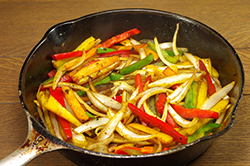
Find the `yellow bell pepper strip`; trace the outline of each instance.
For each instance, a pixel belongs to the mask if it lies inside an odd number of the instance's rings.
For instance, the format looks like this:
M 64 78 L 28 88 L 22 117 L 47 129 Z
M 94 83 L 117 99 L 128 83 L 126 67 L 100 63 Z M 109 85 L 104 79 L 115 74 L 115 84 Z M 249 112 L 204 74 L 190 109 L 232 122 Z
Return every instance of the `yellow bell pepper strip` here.
M 100 44 L 96 47 L 105 47 L 107 48 L 113 46 L 113 45 L 122 41 L 134 35 L 136 35 L 140 33 L 140 31 L 136 28 L 129 30 L 113 37 L 107 40 L 103 43 Z
M 97 54 L 107 53 L 111 52 L 116 51 L 116 49 L 110 48 L 98 47 L 97 50 Z
M 164 57 L 165 58 L 167 58 L 165 59 L 171 63 L 177 63 L 179 59 L 179 57 L 177 56 L 171 56 L 167 53 L 169 52 L 163 51 L 165 50 L 160 49 L 161 52 Z M 149 47 L 151 49 L 156 52 L 156 48 L 154 43 L 150 41 L 148 41 L 147 44 Z
M 192 142 L 198 139 L 208 135 L 216 129 L 220 127 L 220 124 L 214 123 L 209 123 L 199 129 L 192 135 L 188 137 L 188 143 Z
M 54 90 L 53 91 L 51 87 L 50 90 L 50 95 L 52 95 L 62 106 L 66 108 L 64 99 L 62 91 L 62 89 L 58 87 L 59 88 L 57 88 Z M 68 139 L 72 139 L 72 134 L 71 127 L 69 122 L 63 118 L 57 115 L 58 119 L 59 120 L 64 131 Z
M 201 81 L 198 89 L 197 103 L 196 107 L 199 108 L 201 107 L 207 98 L 207 87 L 208 89 L 207 84 L 207 82 L 205 81 Z
M 38 99 L 39 99 L 41 103 L 39 104 L 41 104 L 41 108 L 43 112 L 45 121 L 47 125 L 49 131 L 54 135 L 55 135 L 55 133 L 50 119 L 48 111 L 44 106 L 44 104 L 48 101 L 49 95 L 50 94 L 45 91 L 40 91 L 38 94 Z
M 89 117 L 85 111 L 86 111 L 84 107 L 83 108 L 77 99 L 74 94 L 74 92 L 70 87 L 66 86 L 62 86 L 62 90 L 65 98 L 67 102 L 76 116 L 80 121 L 85 121 L 89 119 Z
M 154 58 L 155 61 L 159 59 L 157 58 L 159 58 L 157 53 L 151 49 L 147 47 L 144 48 L 144 49 L 146 56 L 151 55 L 149 54 L 153 54 Z
M 74 59 L 75 58 L 66 58 L 68 59 L 63 59 L 59 60 L 55 61 L 57 60 L 52 60 L 53 67 L 57 69 L 66 63 Z
M 52 57 L 54 60 L 59 60 L 76 57 L 81 57 L 83 53 L 83 51 L 76 51 L 74 52 L 70 52 L 55 54 L 53 54 Z
M 120 70 L 120 74 L 124 75 L 135 71 L 136 70 L 140 69 L 149 64 L 152 62 L 153 62 L 154 58 L 152 54 L 148 55 L 150 56 L 145 57 L 145 58 L 140 60 L 133 64 L 127 67 Z
M 143 111 L 132 104 L 130 103 L 128 103 L 128 106 L 131 111 L 139 117 L 143 119 L 143 120 L 147 122 L 147 124 L 151 125 L 158 128 L 165 133 L 173 137 L 174 141 L 178 142 L 182 144 L 186 144 L 187 142 L 187 137 L 186 137 L 182 135 L 178 132 L 172 127 L 166 123 L 155 117 L 151 116 L 144 112 Z
M 90 47 L 93 47 L 96 42 L 95 38 L 92 36 L 90 36 L 90 37 L 86 39 L 74 50 L 73 51 L 73 52 L 78 51 L 88 50 L 92 48 Z
M 156 135 L 154 136 L 159 139 L 162 143 L 167 144 L 171 143 L 172 141 L 173 143 L 173 138 L 170 136 L 164 133 L 159 131 L 143 125 L 142 124 L 134 123 L 130 123 L 128 126 L 132 127 L 136 129 L 152 135 Z
M 119 50 L 111 52 L 100 54 L 99 57 L 101 58 L 117 55 L 125 57 L 123 56 L 125 56 L 129 57 L 129 54 L 138 54 L 138 52 L 129 50 Z
M 116 62 L 120 61 L 120 60 L 119 56 L 111 56 L 113 57 L 108 57 L 96 62 L 84 67 L 77 72 L 77 73 L 72 76 L 72 78 L 74 82 L 77 82 L 81 79 L 87 76 L 88 76 L 93 73 L 98 71 L 111 65 Z
M 197 103 L 198 89 L 199 85 L 198 82 L 194 81 L 193 81 L 186 95 L 184 103 L 184 107 L 187 108 L 191 109 L 196 108 Z
M 196 108 L 193 109 L 185 108 L 177 104 L 171 104 L 172 108 L 182 117 L 186 119 L 192 119 L 196 117 L 201 118 L 199 119 L 204 118 L 210 118 L 217 119 L 219 115 L 217 112 L 209 110 L 204 110 Z
M 58 115 L 59 116 L 60 116 L 68 121 L 78 127 L 79 126 L 81 125 L 81 122 L 65 108 L 51 95 L 50 95 L 47 102 L 44 103 L 44 107 L 50 111 Z
M 118 50 L 129 50 L 133 51 L 134 50 L 138 51 L 138 49 L 145 48 L 147 47 L 147 44 L 144 44 L 132 45 L 132 42 L 131 45 L 123 45 L 125 46 L 115 45 L 111 47 Z
M 206 75 L 204 76 L 207 82 L 208 90 L 208 92 L 209 96 L 210 96 L 216 92 L 216 90 L 215 86 L 212 82 L 210 75 L 206 67 L 202 61 L 203 60 L 199 60 L 200 69 L 206 72 Z

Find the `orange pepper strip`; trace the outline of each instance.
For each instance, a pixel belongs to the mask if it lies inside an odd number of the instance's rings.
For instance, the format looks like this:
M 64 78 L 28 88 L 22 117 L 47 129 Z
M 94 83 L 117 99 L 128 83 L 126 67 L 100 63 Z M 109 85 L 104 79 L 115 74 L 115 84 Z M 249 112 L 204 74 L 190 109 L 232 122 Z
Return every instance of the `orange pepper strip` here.
M 79 120 L 84 121 L 88 120 L 89 116 L 87 115 L 85 111 L 86 111 L 84 107 L 81 106 L 81 105 L 75 96 L 74 92 L 70 87 L 66 86 L 62 86 L 62 90 L 66 100 L 74 113 L 75 113 L 76 116 Z
M 113 57 L 108 57 L 96 62 L 84 67 L 77 72 L 77 73 L 72 76 L 73 81 L 76 82 L 85 77 L 93 73 L 98 71 L 111 65 L 116 62 L 120 61 L 120 60 L 119 56 L 111 56 Z

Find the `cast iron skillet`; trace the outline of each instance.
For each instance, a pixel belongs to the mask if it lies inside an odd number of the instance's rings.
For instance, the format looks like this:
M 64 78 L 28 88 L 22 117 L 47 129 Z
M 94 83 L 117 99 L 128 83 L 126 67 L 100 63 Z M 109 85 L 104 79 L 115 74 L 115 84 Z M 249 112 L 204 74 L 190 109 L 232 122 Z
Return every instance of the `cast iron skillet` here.
M 119 9 L 117 10 L 110 10 L 92 14 L 73 20 L 58 24 L 49 29 L 41 40 L 30 53 L 25 61 L 20 74 L 19 85 L 19 94 L 21 103 L 27 116 L 29 133 L 25 142 L 19 149 L 0 161 L 0 165 L 22 165 L 27 163 L 35 157 L 48 151 L 59 150 L 66 158 L 79 165 L 137 165 L 150 165 L 155 164 L 160 165 L 167 164 L 172 166 L 177 165 L 185 165 L 203 153 L 214 141 L 219 136 L 227 132 L 232 126 L 235 120 L 235 112 L 243 93 L 244 83 L 244 73 L 242 64 L 237 54 L 230 44 L 219 34 L 205 25 L 192 19 L 175 14 L 163 11 L 147 9 Z M 215 67 L 218 71 L 220 75 L 221 82 L 223 86 L 234 80 L 236 84 L 234 88 L 230 93 L 232 106 L 228 113 L 228 120 L 222 125 L 224 126 L 220 132 L 214 135 L 202 138 L 192 143 L 168 151 L 140 156 L 126 156 L 106 154 L 86 150 L 65 142 L 55 137 L 46 130 L 37 118 L 36 105 L 32 102 L 36 98 L 36 94 L 39 84 L 47 78 L 46 73 L 52 69 L 51 60 L 51 55 L 56 53 L 70 51 L 80 44 L 83 40 L 90 36 L 100 38 L 104 41 L 113 36 L 133 28 L 138 28 L 142 32 L 133 38 L 140 39 L 146 38 L 153 39 L 156 35 L 159 41 L 172 41 L 172 37 L 174 33 L 177 23 L 180 23 L 177 45 L 183 47 L 187 47 L 190 52 L 201 57 L 210 57 Z

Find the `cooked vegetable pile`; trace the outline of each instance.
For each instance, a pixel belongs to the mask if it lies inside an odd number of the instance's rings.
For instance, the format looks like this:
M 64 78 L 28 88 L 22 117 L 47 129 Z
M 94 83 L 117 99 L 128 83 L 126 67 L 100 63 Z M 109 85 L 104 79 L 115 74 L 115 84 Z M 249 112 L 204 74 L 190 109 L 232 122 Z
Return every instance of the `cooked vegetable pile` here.
M 138 41 L 132 37 L 141 31 L 135 28 L 113 37 L 103 42 L 92 36 L 86 39 L 72 52 L 61 53 L 52 55 L 52 62 L 55 69 L 48 73 L 49 78 L 40 85 L 35 102 L 38 107 L 39 116 L 45 127 L 54 135 L 60 139 L 66 141 L 82 148 L 100 152 L 125 155 L 133 155 L 154 153 L 175 148 L 216 132 L 223 122 L 227 111 L 231 104 L 228 94 L 234 86 L 234 81 L 222 87 L 219 80 L 219 74 L 213 66 L 210 58 L 201 58 L 188 52 L 188 48 L 182 47 L 177 47 L 176 42 L 179 29 L 178 23 L 172 41 L 159 43 L 157 37 L 153 39 L 145 39 Z

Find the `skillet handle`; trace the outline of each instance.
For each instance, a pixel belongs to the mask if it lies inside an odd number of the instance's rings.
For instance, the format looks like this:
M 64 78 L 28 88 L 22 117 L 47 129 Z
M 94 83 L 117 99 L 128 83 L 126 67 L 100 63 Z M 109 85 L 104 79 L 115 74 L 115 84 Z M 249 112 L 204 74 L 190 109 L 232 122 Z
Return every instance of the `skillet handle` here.
M 28 135 L 24 143 L 16 150 L 6 157 L 1 160 L 0 161 L 0 166 L 20 166 L 25 165 L 33 159 L 38 156 L 44 153 L 60 149 L 65 149 L 64 145 L 59 145 L 55 144 L 49 139 L 37 131 L 37 124 L 34 125 L 35 121 L 31 116 L 31 115 L 26 112 L 28 121 Z M 33 127 L 36 126 L 35 128 Z

